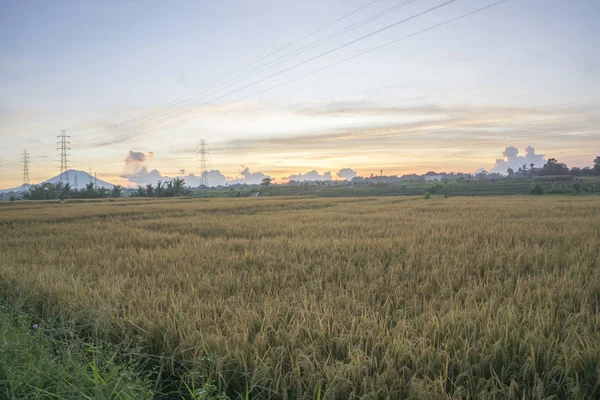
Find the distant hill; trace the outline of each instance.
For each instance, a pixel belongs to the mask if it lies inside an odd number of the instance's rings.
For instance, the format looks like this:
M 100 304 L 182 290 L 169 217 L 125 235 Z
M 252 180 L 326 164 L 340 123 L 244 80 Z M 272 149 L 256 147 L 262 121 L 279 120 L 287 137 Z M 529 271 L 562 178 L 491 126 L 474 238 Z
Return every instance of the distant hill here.
M 85 171 L 75 170 L 69 170 L 54 177 L 40 183 L 40 184 L 47 183 L 58 183 L 59 181 L 70 184 L 73 189 L 83 189 L 88 183 L 95 183 L 96 187 L 108 188 L 112 188 L 113 184 L 104 181 L 99 179 L 96 182 L 95 178 Z M 15 193 L 28 191 L 29 184 L 25 184 L 15 188 L 0 190 L 0 193 L 17 192 Z

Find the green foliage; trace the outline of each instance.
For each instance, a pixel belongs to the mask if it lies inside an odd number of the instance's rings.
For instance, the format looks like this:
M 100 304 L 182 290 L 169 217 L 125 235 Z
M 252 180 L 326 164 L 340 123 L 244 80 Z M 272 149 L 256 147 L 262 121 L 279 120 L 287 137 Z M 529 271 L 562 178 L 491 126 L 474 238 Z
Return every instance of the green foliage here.
M 589 176 L 593 176 L 594 174 L 594 169 L 589 167 L 580 168 L 578 167 L 572 167 L 570 171 L 570 175 L 573 176 L 578 177 Z
M 156 187 L 151 184 L 146 185 L 146 187 L 138 186 L 137 190 L 131 194 L 131 197 L 179 197 L 190 194 L 190 191 L 185 189 L 185 180 L 177 178 L 164 182 L 158 181 Z
M 540 184 L 536 184 L 534 188 L 531 189 L 530 194 L 533 195 L 542 195 L 544 194 L 544 190 Z
M 550 158 L 546 163 L 541 169 L 535 169 L 535 174 L 540 176 L 551 175 L 569 175 L 570 171 L 566 164 L 558 162 L 555 158 Z M 534 171 L 533 167 L 531 171 Z
M 8 308 L 3 303 L 0 307 L 0 400 L 33 399 L 135 399 L 146 400 L 152 397 L 151 384 L 143 379 L 140 371 L 134 366 L 117 362 L 117 349 L 105 344 L 84 342 L 71 333 L 49 323 L 39 322 L 34 326 L 29 315 Z
M 118 198 L 122 196 L 122 186 L 118 185 L 113 185 L 112 189 L 111 190 L 111 197 L 114 198 Z
M 110 196 L 111 192 L 109 189 L 96 187 L 91 183 L 86 185 L 85 189 L 73 189 L 70 184 L 66 184 L 59 182 L 55 184 L 51 183 L 46 183 L 38 185 L 33 185 L 29 186 L 28 191 L 22 196 L 28 200 L 54 200 L 58 199 L 62 200 L 69 199 L 89 199 L 106 198 Z
M 229 400 L 229 398 L 223 391 L 219 391 L 218 387 L 209 379 L 205 366 L 201 366 L 185 372 L 182 377 L 181 382 L 183 389 L 178 390 L 182 393 L 185 393 L 190 399 L 197 400 Z M 204 364 L 211 364 L 212 369 L 215 359 L 211 356 L 207 356 L 202 359 Z
M 262 180 L 262 185 L 266 187 L 271 185 L 272 179 L 267 177 Z
M 425 192 L 424 197 L 425 199 L 429 199 L 431 198 L 431 194 L 429 192 Z

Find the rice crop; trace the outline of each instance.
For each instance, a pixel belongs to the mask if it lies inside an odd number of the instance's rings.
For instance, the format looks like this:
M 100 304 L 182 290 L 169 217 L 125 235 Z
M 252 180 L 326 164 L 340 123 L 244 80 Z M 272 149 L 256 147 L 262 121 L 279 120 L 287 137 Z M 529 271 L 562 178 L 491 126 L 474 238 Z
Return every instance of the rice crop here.
M 600 394 L 600 197 L 517 197 L 425 199 L 421 196 L 373 198 L 277 198 L 126 200 L 88 203 L 7 202 L 0 205 L 0 293 L 10 301 L 26 302 L 33 310 L 81 331 L 97 333 L 113 343 L 143 342 L 149 355 L 161 357 L 163 369 L 192 368 L 232 398 L 333 399 L 473 399 L 477 398 L 536 399 L 598 398 Z

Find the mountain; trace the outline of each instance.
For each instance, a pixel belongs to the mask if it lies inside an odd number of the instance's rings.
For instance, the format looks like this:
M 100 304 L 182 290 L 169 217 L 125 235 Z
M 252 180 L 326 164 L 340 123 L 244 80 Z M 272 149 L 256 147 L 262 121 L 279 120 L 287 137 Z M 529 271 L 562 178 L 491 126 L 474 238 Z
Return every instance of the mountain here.
M 11 193 L 9 192 L 17 193 L 24 192 L 28 191 L 28 189 L 30 185 L 28 184 L 24 184 L 20 186 L 15 188 L 7 189 L 0 190 L 0 194 L 5 193 Z
M 70 184 L 73 189 L 84 189 L 87 184 L 91 183 L 95 183 L 95 187 L 112 188 L 113 184 L 104 181 L 99 179 L 96 179 L 85 171 L 73 170 L 68 170 L 59 175 L 42 182 L 39 184 L 50 183 L 58 183 L 59 181 Z M 18 187 L 10 189 L 0 190 L 0 193 L 17 192 L 23 192 L 28 190 L 29 184 L 25 184 Z
M 61 181 L 66 184 L 66 182 L 70 184 L 72 188 L 77 189 L 84 189 L 87 184 L 91 183 L 95 183 L 95 187 L 108 188 L 112 188 L 113 184 L 103 181 L 99 179 L 95 180 L 95 177 L 84 171 L 76 170 L 69 170 L 65 172 L 47 180 L 41 183 L 57 183 Z

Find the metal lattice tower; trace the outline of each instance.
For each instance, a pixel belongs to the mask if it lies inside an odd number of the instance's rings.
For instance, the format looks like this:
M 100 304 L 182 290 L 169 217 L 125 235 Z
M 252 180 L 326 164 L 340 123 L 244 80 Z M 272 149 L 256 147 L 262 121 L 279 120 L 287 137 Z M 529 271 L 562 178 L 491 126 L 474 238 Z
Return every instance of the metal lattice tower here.
M 203 138 L 197 147 L 197 152 L 199 159 L 201 171 L 200 181 L 201 179 L 200 185 L 205 188 L 209 188 L 208 169 L 207 165 L 208 163 L 208 146 Z
M 28 152 L 28 150 L 23 150 L 23 152 L 21 158 L 23 162 L 23 183 L 25 184 L 29 184 L 30 182 L 29 168 L 30 156 Z
M 61 174 L 59 179 L 62 181 L 62 174 L 66 172 L 66 180 L 69 184 L 68 171 L 68 150 L 70 150 L 69 146 L 70 142 L 67 140 L 71 137 L 66 134 L 66 130 L 61 130 L 61 134 L 57 136 L 59 138 L 57 150 L 60 150 L 60 158 L 61 156 L 60 165 L 60 172 Z

